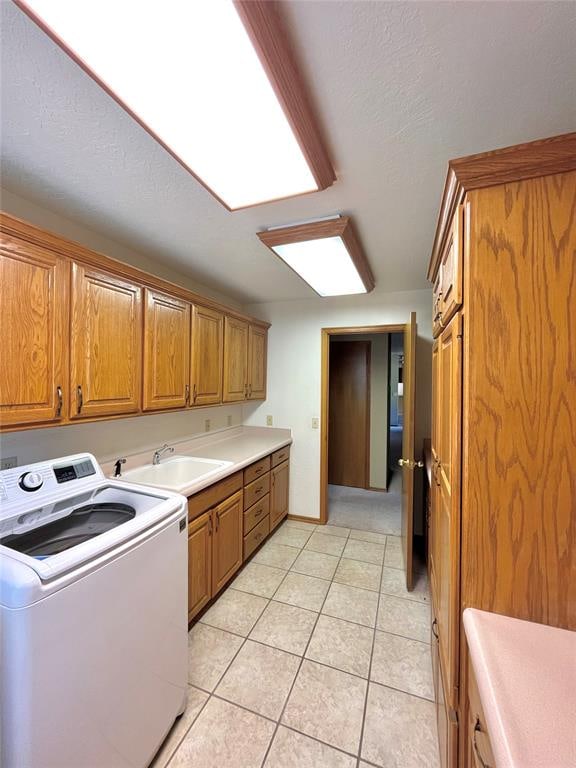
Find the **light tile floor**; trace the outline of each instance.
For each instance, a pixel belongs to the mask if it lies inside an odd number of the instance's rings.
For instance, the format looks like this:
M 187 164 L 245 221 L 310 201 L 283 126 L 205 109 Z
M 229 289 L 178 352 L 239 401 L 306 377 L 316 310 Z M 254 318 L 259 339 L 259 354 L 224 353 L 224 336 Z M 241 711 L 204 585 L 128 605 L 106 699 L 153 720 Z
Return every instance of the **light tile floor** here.
M 321 526 L 287 520 L 189 632 L 189 703 L 185 714 L 176 723 L 153 764 L 153 768 L 423 768 L 437 768 L 438 756 L 429 643 L 429 595 L 424 573 L 419 573 L 414 592 L 407 593 L 400 564 L 400 542 L 397 537 L 334 526 Z

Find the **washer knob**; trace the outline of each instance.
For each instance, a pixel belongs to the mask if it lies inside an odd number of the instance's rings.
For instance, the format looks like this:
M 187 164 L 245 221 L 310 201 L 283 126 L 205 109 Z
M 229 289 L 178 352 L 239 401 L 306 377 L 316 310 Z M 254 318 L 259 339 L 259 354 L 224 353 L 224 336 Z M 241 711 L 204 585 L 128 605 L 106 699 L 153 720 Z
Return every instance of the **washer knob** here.
M 20 477 L 19 482 L 19 486 L 24 490 L 30 492 L 38 490 L 43 484 L 43 480 L 41 474 L 37 472 L 26 472 Z

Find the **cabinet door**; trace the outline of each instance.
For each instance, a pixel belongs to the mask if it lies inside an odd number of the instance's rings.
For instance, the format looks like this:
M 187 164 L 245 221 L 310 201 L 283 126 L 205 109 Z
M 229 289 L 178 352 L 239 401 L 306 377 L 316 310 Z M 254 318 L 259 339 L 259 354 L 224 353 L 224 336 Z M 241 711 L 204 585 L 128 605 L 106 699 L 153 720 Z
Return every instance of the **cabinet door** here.
M 4 235 L 0 244 L 0 327 L 2 331 L 0 358 L 0 420 L 4 426 L 8 426 L 38 422 L 57 422 L 64 416 L 67 409 L 63 399 L 67 395 L 68 305 L 68 288 L 69 262 L 52 253 Z
M 223 587 L 242 564 L 243 544 L 243 492 L 239 491 L 212 510 L 214 534 L 213 547 L 213 563 L 212 594 L 214 595 Z
M 440 416 L 437 474 L 439 486 L 436 493 L 434 529 L 436 558 L 437 606 L 440 664 L 445 684 L 447 707 L 456 711 L 458 694 L 459 613 L 460 591 L 460 472 L 462 361 L 461 315 L 456 315 L 439 338 L 438 356 L 440 391 Z
M 441 294 L 440 309 L 440 319 L 442 327 L 445 327 L 462 303 L 462 286 L 463 270 L 462 266 L 463 256 L 463 216 L 464 206 L 458 206 L 454 214 L 453 220 L 441 261 L 440 270 L 441 279 L 440 288 Z
M 189 364 L 190 342 L 190 306 L 187 302 L 146 288 L 144 321 L 143 410 L 158 410 L 168 408 L 183 408 L 187 403 L 189 395 L 189 382 L 190 368 Z
M 86 266 L 74 264 L 72 289 L 71 380 L 70 417 L 77 418 L 131 413 L 139 410 L 142 370 L 142 291 L 140 286 Z
M 248 323 L 231 317 L 225 317 L 224 351 L 224 375 L 223 379 L 224 385 L 223 398 L 224 402 L 242 401 L 246 399 L 248 382 Z
M 249 326 L 249 341 L 248 348 L 249 352 L 248 371 L 248 399 L 266 399 L 266 377 L 267 355 L 267 330 L 256 326 Z
M 432 325 L 434 339 L 441 332 L 442 328 L 442 267 L 440 264 L 433 286 L 433 302 Z
M 289 462 L 287 461 L 271 469 L 270 529 L 273 529 L 288 514 L 289 500 Z
M 438 505 L 439 501 L 439 475 L 438 471 L 440 426 L 442 414 L 442 404 L 440 374 L 441 370 L 439 362 L 439 346 L 440 342 L 437 338 L 433 343 L 432 354 L 432 434 L 431 443 L 432 465 L 432 481 L 430 489 L 430 520 L 429 555 L 428 560 L 432 601 L 435 609 L 437 609 L 439 582 L 440 575 L 439 570 L 440 561 L 438 548 L 439 538 L 437 530 L 439 511 Z
M 191 522 L 188 527 L 188 617 L 189 621 L 208 603 L 212 595 L 212 521 L 211 512 L 207 512 Z
M 197 405 L 216 404 L 222 402 L 223 369 L 224 321 L 222 313 L 200 306 L 194 305 L 192 319 L 192 353 L 191 384 L 192 388 L 191 405 Z

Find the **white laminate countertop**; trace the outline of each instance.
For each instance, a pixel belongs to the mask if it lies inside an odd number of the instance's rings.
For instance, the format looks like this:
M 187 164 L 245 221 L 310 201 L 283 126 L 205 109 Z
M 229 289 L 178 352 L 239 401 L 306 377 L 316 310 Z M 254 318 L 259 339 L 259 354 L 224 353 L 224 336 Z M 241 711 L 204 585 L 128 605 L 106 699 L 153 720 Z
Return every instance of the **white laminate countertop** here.
M 277 428 L 240 426 L 234 427 L 176 442 L 168 443 L 173 448 L 175 454 L 232 462 L 232 464 L 206 477 L 195 480 L 177 490 L 173 487 L 163 486 L 159 483 L 154 485 L 189 496 L 194 494 L 272 453 L 292 443 L 291 430 Z M 139 453 L 126 456 L 126 462 L 122 468 L 122 479 L 132 483 L 130 477 L 124 477 L 124 473 L 151 463 L 154 448 Z M 112 477 L 114 472 L 114 460 L 102 463 L 102 469 L 106 475 Z M 166 454 L 163 461 L 170 460 L 170 454 Z
M 565 630 L 475 609 L 466 609 L 462 615 L 471 658 L 497 768 L 574 768 L 576 764 L 576 632 Z

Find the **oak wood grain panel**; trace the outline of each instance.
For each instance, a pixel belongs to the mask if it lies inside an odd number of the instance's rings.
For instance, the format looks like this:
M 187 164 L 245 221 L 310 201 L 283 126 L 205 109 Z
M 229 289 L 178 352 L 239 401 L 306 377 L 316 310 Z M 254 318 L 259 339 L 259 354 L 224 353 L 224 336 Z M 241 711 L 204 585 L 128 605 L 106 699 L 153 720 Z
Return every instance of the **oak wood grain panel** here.
M 177 297 L 194 304 L 198 304 L 244 320 L 268 329 L 270 324 L 236 309 L 191 291 L 182 286 L 110 257 L 92 250 L 52 232 L 40 228 L 0 210 L 0 232 L 10 237 L 17 238 L 83 264 L 112 273 L 123 279 L 137 282 L 142 285 Z
M 280 521 L 288 515 L 289 507 L 289 487 L 290 465 L 289 460 L 278 465 L 271 470 L 270 520 L 270 528 L 271 530 L 278 525 Z
M 463 269 L 462 265 L 463 255 L 463 240 L 464 206 L 460 205 L 455 211 L 452 223 L 441 260 L 441 266 L 440 270 L 441 280 L 439 321 L 442 327 L 445 327 L 462 304 L 463 298 Z
M 244 484 L 246 485 L 257 479 L 269 471 L 271 462 L 271 456 L 267 456 L 244 469 Z
M 438 267 L 446 236 L 456 208 L 463 198 L 465 192 L 477 189 L 576 170 L 576 132 L 565 134 L 456 159 L 450 161 L 440 209 L 434 242 L 428 272 L 428 280 L 433 281 Z
M 207 512 L 190 523 L 188 527 L 188 618 L 189 622 L 209 602 L 212 596 L 212 523 L 211 512 Z
M 248 399 L 252 400 L 265 399 L 266 395 L 267 367 L 267 330 L 257 326 L 249 325 L 248 352 Z
M 462 514 L 463 538 L 463 604 L 568 629 L 576 629 L 576 390 L 576 172 L 512 183 L 471 193 L 471 256 L 465 272 L 466 313 L 464 475 Z
M 3 235 L 0 241 L 0 325 L 2 336 L 0 358 L 0 422 L 2 426 L 15 426 L 34 423 L 59 422 L 67 416 L 68 383 L 67 379 L 68 357 L 67 333 L 69 306 L 69 263 L 55 254 L 16 238 Z
M 201 514 L 235 493 L 243 487 L 242 471 L 233 474 L 220 481 L 213 484 L 188 498 L 188 510 L 189 520 L 193 520 Z
M 271 454 L 271 466 L 274 467 L 290 458 L 290 446 L 288 445 Z
M 212 592 L 214 596 L 230 579 L 242 564 L 243 558 L 243 491 L 241 490 L 220 504 L 212 510 L 213 528 L 213 545 Z
M 268 494 L 255 504 L 244 511 L 244 536 L 257 524 L 269 514 L 270 498 Z
M 143 399 L 143 410 L 156 410 L 170 408 L 183 408 L 187 403 L 189 395 L 190 367 L 190 304 L 169 295 L 145 289 L 144 332 Z
M 266 515 L 256 526 L 252 528 L 248 534 L 244 538 L 244 560 L 246 560 L 263 542 L 270 532 L 270 524 L 269 515 Z
M 191 386 L 191 405 L 198 405 L 216 404 L 222 402 L 224 335 L 224 317 L 222 313 L 200 305 L 194 305 L 192 316 Z
M 71 347 L 71 371 L 70 416 L 75 419 L 87 416 L 137 412 L 140 408 L 142 373 L 142 290 L 140 285 L 124 281 L 114 275 L 94 270 L 81 264 L 74 263 L 72 282 Z
M 270 489 L 271 476 L 269 472 L 266 473 L 244 487 L 244 508 L 247 509 L 268 493 Z
M 332 185 L 336 178 L 334 170 L 322 139 L 317 117 L 314 112 L 309 93 L 297 64 L 282 17 L 280 3 L 269 0 L 235 0 L 234 4 L 286 116 L 311 170 L 319 189 L 324 189 Z
M 223 388 L 223 402 L 229 402 L 244 401 L 247 397 L 248 383 L 248 323 L 226 316 L 224 330 L 224 365 Z

